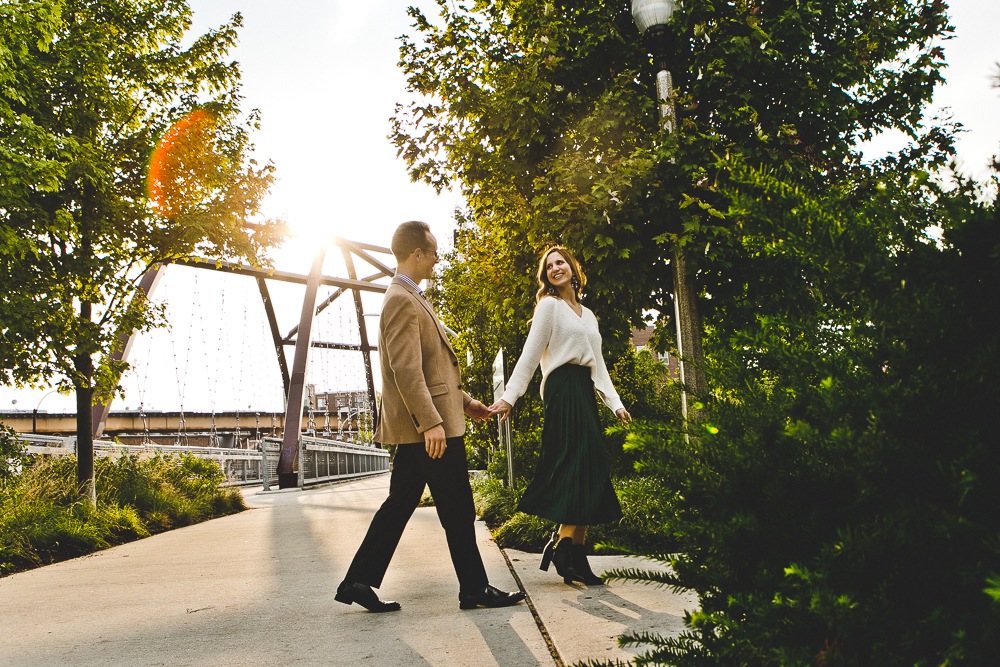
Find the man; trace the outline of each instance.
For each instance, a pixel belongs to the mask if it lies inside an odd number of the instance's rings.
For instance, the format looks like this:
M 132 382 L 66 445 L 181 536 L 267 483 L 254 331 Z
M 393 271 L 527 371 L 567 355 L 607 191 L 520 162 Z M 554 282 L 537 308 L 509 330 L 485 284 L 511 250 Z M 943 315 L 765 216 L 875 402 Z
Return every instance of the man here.
M 406 524 L 420 500 L 425 484 L 430 487 L 460 585 L 459 600 L 461 609 L 510 606 L 524 600 L 524 593 L 506 593 L 489 585 L 475 536 L 475 510 L 469 480 L 464 442 L 465 414 L 479 420 L 491 416 L 488 408 L 462 390 L 458 360 L 440 323 L 419 287 L 421 281 L 430 278 L 438 258 L 436 239 L 425 222 L 412 221 L 401 224 L 393 236 L 391 248 L 397 262 L 396 275 L 385 293 L 379 328 L 379 347 L 382 376 L 382 410 L 376 434 L 377 442 L 397 444 L 388 496 L 375 515 L 367 533 L 334 599 L 346 604 L 357 603 L 374 613 L 400 610 L 398 602 L 380 600 L 371 588 L 379 588 Z

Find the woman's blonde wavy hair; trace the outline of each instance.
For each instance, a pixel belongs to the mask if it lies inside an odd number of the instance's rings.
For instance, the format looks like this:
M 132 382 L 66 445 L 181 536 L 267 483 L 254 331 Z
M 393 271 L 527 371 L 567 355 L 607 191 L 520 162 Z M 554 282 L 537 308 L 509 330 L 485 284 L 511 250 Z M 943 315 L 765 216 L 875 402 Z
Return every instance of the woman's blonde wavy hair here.
M 558 252 L 570 266 L 574 277 L 579 281 L 575 287 L 576 299 L 580 300 L 580 290 L 586 283 L 586 278 L 578 262 L 570 250 L 562 246 L 551 246 L 541 255 L 537 276 L 539 288 L 536 294 L 536 303 L 546 296 L 558 296 L 556 289 L 548 280 L 546 266 L 549 257 L 553 252 Z

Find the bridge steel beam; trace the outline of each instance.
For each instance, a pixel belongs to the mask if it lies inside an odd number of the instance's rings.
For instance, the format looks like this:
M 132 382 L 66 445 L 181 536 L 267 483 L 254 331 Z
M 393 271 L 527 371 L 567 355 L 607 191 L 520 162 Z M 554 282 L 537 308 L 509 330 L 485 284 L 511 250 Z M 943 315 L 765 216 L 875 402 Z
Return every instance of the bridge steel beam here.
M 345 292 L 345 288 L 337 288 L 333 293 L 317 306 L 316 311 L 317 316 Z M 285 342 L 291 340 L 298 330 L 298 325 L 295 325 L 284 338 Z M 380 272 L 361 279 L 362 281 L 367 282 L 383 277 L 383 272 Z
M 159 283 L 165 271 L 165 264 L 154 264 L 144 273 L 140 280 L 139 288 L 143 294 L 136 294 L 134 299 L 148 299 Z M 110 409 L 110 403 L 96 402 L 92 407 L 92 433 L 95 441 L 102 436 Z M 112 360 L 117 361 L 126 360 L 128 356 L 136 337 L 136 330 L 125 332 L 119 332 L 117 345 L 111 356 Z
M 228 273 L 258 277 L 299 284 L 308 285 L 313 276 L 298 274 L 292 272 L 262 269 L 257 269 L 248 265 L 221 263 L 217 259 L 197 257 L 187 257 L 174 263 L 192 267 Z M 318 285 L 328 286 L 382 293 L 386 292 L 387 286 L 355 279 L 346 279 L 320 275 L 318 279 Z
M 347 240 L 337 236 L 333 242 L 345 250 L 349 250 L 357 255 L 366 262 L 381 272 L 381 275 L 391 278 L 395 277 L 395 270 L 389 267 L 375 259 L 364 250 L 368 249 L 383 253 L 391 253 L 391 250 Z M 350 277 L 355 278 L 353 272 L 350 272 Z
M 373 416 L 377 414 L 377 406 L 371 361 L 371 348 L 369 344 L 360 291 L 354 288 L 353 295 L 359 329 L 362 353 L 364 362 L 370 406 Z M 340 242 L 343 255 L 349 276 L 352 280 L 356 279 L 356 272 L 349 243 L 351 243 L 337 237 L 334 242 Z M 355 248 L 354 252 L 364 255 L 364 260 L 383 271 L 388 275 L 390 270 L 370 257 L 359 248 Z
M 249 265 L 233 264 L 216 259 L 192 256 L 171 262 L 196 268 L 252 277 L 256 279 L 267 317 L 282 378 L 286 404 L 284 436 L 279 463 L 279 483 L 282 487 L 298 485 L 297 474 L 294 470 L 294 459 L 297 452 L 304 396 L 305 367 L 311 347 L 362 351 L 369 396 L 373 411 L 377 408 L 370 353 L 379 349 L 369 344 L 361 299 L 361 292 L 385 293 L 387 286 L 372 282 L 383 277 L 394 277 L 394 270 L 365 251 L 391 255 L 391 250 L 380 246 L 346 240 L 338 236 L 333 238 L 333 244 L 341 248 L 349 274 L 348 280 L 321 274 L 326 252 L 325 246 L 318 252 L 309 275 L 255 268 Z M 360 345 L 310 341 L 313 318 L 348 291 L 353 294 L 361 341 Z M 282 338 L 279 331 L 271 297 L 266 283 L 267 279 L 306 285 L 306 293 L 299 325 Z M 140 280 L 141 298 L 149 298 L 163 276 L 167 264 L 158 264 L 149 268 Z M 103 432 L 111 405 L 93 405 L 92 413 L 94 438 L 99 438 Z M 135 331 L 119 333 L 119 345 L 111 357 L 115 360 L 126 360 L 135 339 Z M 379 272 L 358 280 L 351 252 Z M 319 285 L 338 288 L 317 307 L 316 301 Z M 293 365 L 290 372 L 284 350 L 287 345 L 295 345 Z
M 266 281 L 263 277 L 257 276 L 256 280 L 260 294 L 262 298 L 282 378 L 283 384 L 283 394 L 287 401 L 290 384 L 290 379 L 287 361 L 284 351 L 284 342 L 281 336 L 273 306 L 272 300 L 270 296 Z
M 323 263 L 326 255 L 326 247 L 321 247 L 315 255 L 306 286 L 306 293 L 303 301 L 297 340 L 290 377 L 289 391 L 287 395 L 285 424 L 278 466 L 279 488 L 292 488 L 299 486 L 299 476 L 294 467 L 295 460 L 298 450 L 305 393 L 305 378 L 318 290 L 323 277 L 322 272 Z
M 334 343 L 318 341 L 311 341 L 310 346 L 314 348 L 353 351 L 363 351 L 364 348 L 360 345 L 356 344 Z M 298 339 L 281 341 L 283 346 L 294 346 L 298 344 Z M 369 345 L 368 349 L 372 351 L 377 351 L 379 347 Z

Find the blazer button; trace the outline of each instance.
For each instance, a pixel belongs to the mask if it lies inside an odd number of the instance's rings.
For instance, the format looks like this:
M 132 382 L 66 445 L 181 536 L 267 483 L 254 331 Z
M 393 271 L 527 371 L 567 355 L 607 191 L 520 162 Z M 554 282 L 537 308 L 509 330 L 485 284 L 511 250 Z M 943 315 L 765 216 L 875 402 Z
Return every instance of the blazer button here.
M 454 361 L 452 365 L 457 367 L 459 365 L 457 361 Z

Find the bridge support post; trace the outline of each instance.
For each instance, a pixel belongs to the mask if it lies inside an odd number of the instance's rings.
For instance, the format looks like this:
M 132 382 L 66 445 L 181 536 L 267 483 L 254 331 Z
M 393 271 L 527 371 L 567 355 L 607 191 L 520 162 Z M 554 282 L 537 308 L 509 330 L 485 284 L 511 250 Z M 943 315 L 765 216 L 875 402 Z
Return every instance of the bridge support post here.
M 360 339 L 367 384 L 369 403 L 369 409 L 374 417 L 378 414 L 377 402 L 373 378 L 370 349 L 366 324 L 364 316 L 360 290 L 352 290 L 359 330 Z M 342 252 L 349 276 L 351 280 L 357 280 L 357 275 L 351 253 L 347 247 L 342 247 Z M 373 428 L 376 420 L 372 419 Z
M 311 346 L 311 330 L 315 313 L 316 302 L 326 251 L 325 245 L 315 255 L 307 283 L 296 340 L 295 350 L 286 405 L 285 425 L 278 467 L 279 488 L 293 488 L 299 485 L 299 475 L 294 465 L 299 449 L 299 442 L 305 390 L 305 378 L 308 356 Z
M 263 491 L 270 491 L 270 474 L 267 456 L 267 446 L 266 442 L 263 438 L 259 440 L 259 446 L 261 454 L 261 476 Z

